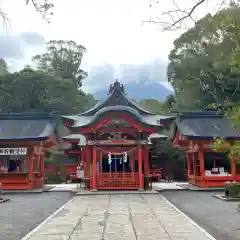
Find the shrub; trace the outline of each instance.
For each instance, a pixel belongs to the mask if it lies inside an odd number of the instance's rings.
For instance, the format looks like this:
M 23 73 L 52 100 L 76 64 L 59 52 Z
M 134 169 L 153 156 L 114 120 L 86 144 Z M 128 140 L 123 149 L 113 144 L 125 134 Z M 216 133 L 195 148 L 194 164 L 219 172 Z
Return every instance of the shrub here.
M 240 197 L 240 183 L 234 182 L 228 182 L 226 183 L 225 184 L 225 196 L 228 197 Z

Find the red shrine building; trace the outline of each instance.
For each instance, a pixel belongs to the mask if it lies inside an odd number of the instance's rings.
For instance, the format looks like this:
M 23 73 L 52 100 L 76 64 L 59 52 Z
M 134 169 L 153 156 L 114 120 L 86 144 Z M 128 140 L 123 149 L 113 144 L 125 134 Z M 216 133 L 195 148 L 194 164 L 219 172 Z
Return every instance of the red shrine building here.
M 37 114 L 33 113 L 31 114 L 0 114 L 0 182 L 2 185 L 2 190 L 22 190 L 41 189 L 44 184 L 44 153 L 45 149 L 56 146 L 58 148 L 58 144 L 56 134 L 56 126 L 55 121 L 51 116 L 44 114 Z
M 83 167 L 83 176 L 85 187 L 91 190 L 99 190 L 105 189 L 109 190 L 144 189 L 144 177 L 150 177 L 149 136 L 160 131 L 174 119 L 174 117 L 159 116 L 145 110 L 127 97 L 123 85 L 117 81 L 110 86 L 108 95 L 105 100 L 100 102 L 84 113 L 72 116 L 62 116 L 63 121 L 65 126 L 70 130 L 71 134 L 62 138 L 66 141 L 71 144 L 71 148 L 65 151 L 70 155 L 77 155 Z
M 177 115 L 174 125 L 173 147 L 182 149 L 186 152 L 187 158 L 188 180 L 189 183 L 202 187 L 223 187 L 226 181 L 240 181 L 240 169 L 239 164 L 236 164 L 235 158 L 229 159 L 227 153 L 223 148 L 221 152 L 213 151 L 213 143 L 215 138 L 219 138 L 224 139 L 231 144 L 235 141 L 240 139 L 240 132 L 236 132 L 233 128 L 230 121 L 224 117 L 224 113 L 216 111 L 203 111 L 199 112 L 184 112 Z

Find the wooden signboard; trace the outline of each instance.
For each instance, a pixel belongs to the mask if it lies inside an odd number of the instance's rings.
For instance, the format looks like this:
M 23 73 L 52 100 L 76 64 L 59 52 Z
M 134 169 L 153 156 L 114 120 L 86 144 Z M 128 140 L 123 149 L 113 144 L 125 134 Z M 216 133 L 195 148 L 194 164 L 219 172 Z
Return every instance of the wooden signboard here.
M 27 155 L 27 148 L 0 148 L 0 155 Z

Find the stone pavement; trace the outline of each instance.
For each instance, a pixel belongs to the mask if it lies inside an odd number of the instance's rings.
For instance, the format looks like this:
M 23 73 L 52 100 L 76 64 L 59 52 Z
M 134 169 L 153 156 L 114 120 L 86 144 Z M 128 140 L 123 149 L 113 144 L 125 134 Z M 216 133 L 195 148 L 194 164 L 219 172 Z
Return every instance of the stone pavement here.
M 213 240 L 212 236 L 207 235 L 197 227 L 183 214 L 175 209 L 172 205 L 159 195 L 146 195 L 136 194 L 134 195 L 121 195 L 77 196 L 54 216 L 34 231 L 32 235 L 24 239 L 33 240 L 75 240 L 79 239 L 84 240 L 160 240 Z

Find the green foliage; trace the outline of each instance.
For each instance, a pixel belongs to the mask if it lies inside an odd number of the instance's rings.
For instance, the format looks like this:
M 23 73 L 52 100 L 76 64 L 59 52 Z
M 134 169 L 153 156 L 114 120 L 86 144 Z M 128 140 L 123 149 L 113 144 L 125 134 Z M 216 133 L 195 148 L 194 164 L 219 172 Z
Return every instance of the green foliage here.
M 145 100 L 141 100 L 137 102 L 138 105 L 147 110 L 153 113 L 157 114 L 161 113 L 162 107 L 162 102 L 158 100 L 154 99 L 143 99 Z
M 182 149 L 174 148 L 172 146 L 172 142 L 169 138 L 168 140 L 161 141 L 161 140 L 156 142 L 155 145 L 155 154 L 160 155 L 164 155 L 168 157 L 170 159 L 176 159 L 178 161 L 185 161 L 186 157 L 186 153 Z
M 169 56 L 170 62 L 168 68 L 168 80 L 174 87 L 178 104 L 180 108 L 195 109 L 203 108 L 209 104 L 214 103 L 218 106 L 237 101 L 240 96 L 239 86 L 240 68 L 239 62 L 240 58 L 239 38 L 240 30 L 240 9 L 234 6 L 224 10 L 213 16 L 209 14 L 198 22 L 194 27 L 183 34 L 174 42 L 174 47 Z
M 33 57 L 33 60 L 37 66 L 38 69 L 47 73 L 63 79 L 67 79 L 72 81 L 78 89 L 82 86 L 82 81 L 88 74 L 80 68 L 81 63 L 83 55 L 86 51 L 86 49 L 84 46 L 80 45 L 73 41 L 67 41 L 59 40 L 60 41 L 53 40 L 48 42 L 46 46 L 47 48 L 47 52 L 43 54 L 37 55 Z
M 69 178 L 68 174 L 64 169 L 64 167 L 60 166 L 56 166 L 53 171 L 47 174 L 46 175 L 44 181 L 45 184 L 59 184 L 64 182 Z
M 234 182 L 226 182 L 224 188 L 225 186 L 225 193 L 226 197 L 231 197 L 235 198 L 236 197 L 240 197 L 240 183 Z
M 7 74 L 8 74 L 8 68 L 7 63 L 4 59 L 0 58 L 0 76 Z
M 174 95 L 170 94 L 164 102 L 154 99 L 146 99 L 138 101 L 137 104 L 143 108 L 149 111 L 150 112 L 157 114 L 169 115 L 171 110 L 173 110 L 175 106 L 175 102 Z
M 41 71 L 35 71 L 28 68 L 12 74 L 7 74 L 0 76 L 0 111 L 5 112 L 25 112 L 29 111 L 46 112 L 53 112 L 63 114 L 72 114 L 82 112 L 85 108 L 84 104 L 89 100 L 89 96 L 77 90 L 73 82 L 63 79 L 52 76 Z

